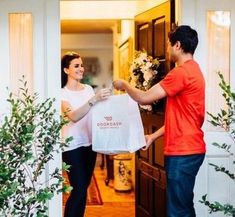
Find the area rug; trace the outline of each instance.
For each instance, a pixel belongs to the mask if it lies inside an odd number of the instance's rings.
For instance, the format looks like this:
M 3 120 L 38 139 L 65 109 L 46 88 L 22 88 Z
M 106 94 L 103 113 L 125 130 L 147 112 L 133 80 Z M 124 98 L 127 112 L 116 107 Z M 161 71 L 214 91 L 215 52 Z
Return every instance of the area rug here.
M 86 205 L 101 205 L 103 204 L 99 189 L 97 183 L 96 179 L 94 175 L 94 173 L 91 179 L 91 182 L 88 188 L 87 193 L 87 200 Z M 63 197 L 63 206 L 65 206 L 65 204 L 69 196 L 69 194 L 65 194 L 64 192 Z M 67 174 L 65 173 L 63 173 L 63 175 L 68 181 L 67 177 Z

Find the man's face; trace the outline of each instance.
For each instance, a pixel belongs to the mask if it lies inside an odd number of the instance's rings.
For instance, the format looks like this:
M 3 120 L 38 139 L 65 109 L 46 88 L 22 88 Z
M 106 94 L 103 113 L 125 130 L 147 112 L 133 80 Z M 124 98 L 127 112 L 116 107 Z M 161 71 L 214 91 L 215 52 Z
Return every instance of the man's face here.
M 167 42 L 167 59 L 172 62 L 176 62 L 178 58 L 177 57 L 177 52 L 178 42 L 174 43 L 176 44 L 172 46 L 169 40 Z

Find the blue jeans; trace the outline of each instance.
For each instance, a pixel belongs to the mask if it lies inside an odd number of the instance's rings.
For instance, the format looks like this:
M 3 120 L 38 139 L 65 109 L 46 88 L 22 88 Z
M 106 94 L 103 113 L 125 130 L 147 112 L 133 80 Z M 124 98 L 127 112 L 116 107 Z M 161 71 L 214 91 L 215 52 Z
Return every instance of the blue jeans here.
M 165 156 L 165 165 L 167 177 L 167 217 L 196 217 L 193 200 L 194 196 L 193 190 L 194 188 L 196 176 L 203 161 L 205 156 L 204 154 L 194 154 L 196 155 L 172 156 Z
M 83 217 L 84 215 L 86 203 L 87 193 L 87 189 L 90 183 L 91 178 L 95 167 L 96 157 L 97 153 L 92 151 L 91 145 L 88 147 L 80 147 L 74 150 L 63 152 L 62 156 L 63 160 L 66 164 L 71 165 L 69 169 L 68 176 L 70 184 L 73 188 L 65 206 L 64 217 Z

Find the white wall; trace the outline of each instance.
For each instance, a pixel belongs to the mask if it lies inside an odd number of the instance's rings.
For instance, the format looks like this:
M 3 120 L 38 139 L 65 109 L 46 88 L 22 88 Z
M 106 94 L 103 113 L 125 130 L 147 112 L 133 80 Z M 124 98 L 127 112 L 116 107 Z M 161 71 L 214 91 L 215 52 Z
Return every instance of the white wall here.
M 64 49 L 108 49 L 112 49 L 113 44 L 112 43 L 112 34 L 62 34 L 61 37 L 61 48 Z
M 217 172 L 208 164 L 211 163 L 221 166 L 226 166 L 233 174 L 235 169 L 232 163 L 235 157 L 230 157 L 223 151 L 217 148 L 212 145 L 213 142 L 232 144 L 231 140 L 225 132 L 212 131 L 206 127 L 208 116 L 206 118 L 203 129 L 205 133 L 205 139 L 207 146 L 206 158 L 198 174 L 195 189 L 195 204 L 197 216 L 204 217 L 208 216 L 219 217 L 225 216 L 222 212 L 209 214 L 208 207 L 197 202 L 201 199 L 202 195 L 208 194 L 208 199 L 212 202 L 217 201 L 223 204 L 227 203 L 234 204 L 235 202 L 235 187 L 234 182 L 225 175 L 219 172 Z M 206 16 L 208 11 L 214 11 L 219 10 L 231 12 L 231 16 L 230 57 L 230 82 L 232 87 L 234 87 L 234 77 L 235 62 L 233 61 L 234 57 L 234 38 L 235 32 L 234 27 L 235 23 L 235 1 L 227 0 L 222 1 L 218 0 L 176 0 L 177 11 L 178 11 L 176 20 L 178 20 L 179 24 L 189 25 L 197 30 L 199 37 L 199 44 L 195 54 L 195 58 L 198 62 L 204 74 L 207 81 L 213 78 L 211 74 L 209 74 L 207 65 L 209 44 L 207 35 L 209 30 L 207 27 L 207 18 Z M 206 90 L 206 107 L 212 106 L 216 103 L 211 100 L 212 93 L 208 92 L 209 87 L 207 85 Z M 220 54 L 222 60 L 224 58 L 222 54 Z
M 8 110 L 8 104 L 5 100 L 8 94 L 6 88 L 17 84 L 12 83 L 9 67 L 12 62 L 9 53 L 9 26 L 8 13 L 32 13 L 33 19 L 33 56 L 32 54 L 33 62 L 33 69 L 31 73 L 33 74 L 33 80 L 28 81 L 33 86 L 33 90 L 39 94 L 39 99 L 44 100 L 49 97 L 55 97 L 58 99 L 54 107 L 59 111 L 60 81 L 60 28 L 59 5 L 59 0 L 10 0 L 12 1 L 2 0 L 0 2 L 0 48 L 1 77 L 0 94 L 0 118 L 2 118 Z M 49 203 L 49 217 L 58 217 L 62 216 L 62 201 L 61 194 L 55 196 Z M 49 181 L 47 175 L 52 172 L 54 167 L 60 167 L 61 161 L 61 157 L 59 153 L 58 155 L 54 156 L 54 161 L 47 165 L 45 177 L 45 182 Z M 17 77 L 19 75 L 15 74 L 13 76 Z

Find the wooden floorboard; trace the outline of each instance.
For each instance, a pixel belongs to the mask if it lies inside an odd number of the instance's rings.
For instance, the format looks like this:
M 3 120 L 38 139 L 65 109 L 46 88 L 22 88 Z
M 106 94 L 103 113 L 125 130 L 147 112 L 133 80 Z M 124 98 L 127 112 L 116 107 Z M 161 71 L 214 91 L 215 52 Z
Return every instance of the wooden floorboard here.
M 99 160 L 99 156 L 98 155 L 97 165 L 95 171 L 95 175 L 100 191 L 103 203 L 103 205 L 87 206 L 86 208 L 85 217 L 134 217 L 135 215 L 135 196 L 133 191 L 128 193 L 120 192 L 116 192 L 113 185 L 113 180 L 110 180 L 109 185 L 110 186 L 105 186 L 106 169 L 101 170 L 99 166 L 100 164 Z

